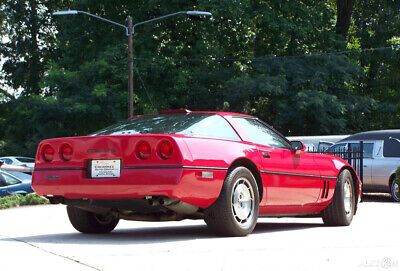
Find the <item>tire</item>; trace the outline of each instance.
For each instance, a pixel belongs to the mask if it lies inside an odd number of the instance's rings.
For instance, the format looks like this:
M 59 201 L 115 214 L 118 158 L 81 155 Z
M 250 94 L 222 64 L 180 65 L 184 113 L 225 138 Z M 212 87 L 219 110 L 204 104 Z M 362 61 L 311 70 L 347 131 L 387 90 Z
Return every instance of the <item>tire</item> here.
M 259 194 L 256 181 L 252 173 L 246 167 L 236 167 L 227 174 L 220 194 L 218 198 L 210 207 L 205 210 L 205 221 L 209 228 L 218 235 L 225 236 L 244 236 L 251 233 L 256 225 L 259 211 Z
M 351 174 L 348 169 L 344 169 L 338 176 L 332 201 L 322 212 L 322 218 L 325 224 L 329 226 L 347 226 L 351 224 L 355 211 L 356 203 L 356 199 L 353 179 Z
M 395 179 L 394 179 L 391 185 L 391 195 L 394 200 L 394 201 L 399 202 L 400 202 L 400 181 Z
M 109 233 L 115 228 L 119 221 L 119 219 L 112 216 L 106 216 L 100 215 L 90 212 L 71 206 L 67 206 L 67 211 L 69 219 L 73 227 L 80 232 L 85 233 Z

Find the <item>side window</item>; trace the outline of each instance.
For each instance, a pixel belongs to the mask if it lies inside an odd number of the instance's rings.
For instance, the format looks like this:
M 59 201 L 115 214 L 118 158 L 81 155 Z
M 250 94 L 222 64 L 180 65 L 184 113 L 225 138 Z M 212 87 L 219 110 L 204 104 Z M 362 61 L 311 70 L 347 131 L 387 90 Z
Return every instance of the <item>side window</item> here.
M 373 153 L 374 143 L 364 143 L 363 146 L 363 157 L 366 158 L 371 158 L 373 157 Z
M 213 115 L 202 120 L 189 127 L 189 128 L 181 131 L 177 134 L 184 134 L 198 136 L 215 138 L 233 140 L 240 141 L 239 137 L 227 121 L 222 117 L 218 115 Z
M 1 160 L 3 160 L 5 164 L 12 164 L 12 160 L 7 158 L 3 159 Z
M 363 157 L 366 158 L 372 158 L 373 154 L 373 151 L 374 143 L 365 143 L 364 141 L 363 146 Z M 353 151 L 360 151 L 360 143 L 350 143 L 349 146 L 350 150 Z
M 400 157 L 400 144 L 397 140 L 389 139 L 384 141 L 383 154 L 384 157 Z
M 6 185 L 7 186 L 13 185 L 21 183 L 19 180 L 6 174 L 2 174 L 4 178 Z
M 253 143 L 263 145 L 280 148 L 287 149 L 291 149 L 290 144 L 280 136 L 266 126 L 256 119 L 250 118 L 234 118 L 239 124 L 246 132 L 249 137 Z

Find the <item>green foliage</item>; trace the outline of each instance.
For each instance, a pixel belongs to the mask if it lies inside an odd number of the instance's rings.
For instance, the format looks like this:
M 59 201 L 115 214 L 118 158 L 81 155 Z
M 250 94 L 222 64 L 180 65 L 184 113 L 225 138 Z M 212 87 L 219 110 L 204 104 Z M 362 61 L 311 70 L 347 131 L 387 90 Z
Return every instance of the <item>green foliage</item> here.
M 398 167 L 395 174 L 395 181 L 399 183 L 400 185 L 400 167 Z
M 70 9 L 83 10 L 123 24 L 128 14 L 137 22 L 182 10 L 203 10 L 212 12 L 214 17 L 197 19 L 181 15 L 136 27 L 134 36 L 135 96 L 134 110 L 136 114 L 153 113 L 161 109 L 185 107 L 194 110 L 229 110 L 253 114 L 265 120 L 287 135 L 346 134 L 370 129 L 398 128 L 400 124 L 400 94 L 399 90 L 400 68 L 399 41 L 400 5 L 399 1 L 355 1 L 348 33 L 336 35 L 337 19 L 336 1 L 275 0 L 165 1 L 160 0 L 140 1 L 37 0 L 23 1 L 7 0 L 0 3 L 1 41 L 0 53 L 5 61 L 0 74 L 0 84 L 15 91 L 20 89 L 22 93 L 16 100 L 0 98 L 0 154 L 34 155 L 38 143 L 46 138 L 88 134 L 127 116 L 127 51 L 125 29 L 82 15 L 51 17 L 52 11 Z M 350 49 L 357 50 L 394 45 L 394 48 L 374 51 L 355 51 L 345 54 L 332 52 Z
M 48 204 L 49 202 L 48 200 L 33 193 L 25 195 L 23 195 L 15 194 L 17 195 L 12 195 L 0 198 L 0 209 L 7 209 L 7 208 L 23 206 L 30 205 L 37 205 Z

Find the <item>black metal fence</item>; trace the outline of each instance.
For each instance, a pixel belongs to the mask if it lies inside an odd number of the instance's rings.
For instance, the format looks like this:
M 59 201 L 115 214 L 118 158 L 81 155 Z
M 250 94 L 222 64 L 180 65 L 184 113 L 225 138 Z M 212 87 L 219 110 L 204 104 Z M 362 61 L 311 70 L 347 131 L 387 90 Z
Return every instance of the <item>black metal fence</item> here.
M 333 155 L 341 158 L 349 163 L 356 171 L 362 182 L 363 180 L 363 167 L 364 151 L 363 140 L 358 143 L 353 143 L 347 144 L 341 148 L 329 148 L 320 150 L 312 148 L 307 149 L 307 152 L 316 153 L 320 153 Z

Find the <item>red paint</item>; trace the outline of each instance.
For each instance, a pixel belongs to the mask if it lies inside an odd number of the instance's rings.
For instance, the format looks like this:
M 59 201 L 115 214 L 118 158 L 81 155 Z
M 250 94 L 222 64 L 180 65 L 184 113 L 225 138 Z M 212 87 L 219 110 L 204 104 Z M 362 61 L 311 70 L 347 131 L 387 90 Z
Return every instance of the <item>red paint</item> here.
M 258 145 L 249 142 L 245 131 L 231 120 L 231 116 L 248 116 L 242 114 L 219 112 L 208 112 L 221 115 L 229 122 L 242 140 L 238 141 L 180 135 L 155 134 L 90 136 L 49 139 L 41 142 L 38 148 L 32 183 L 34 190 L 41 196 L 51 195 L 69 198 L 94 198 L 98 199 L 141 198 L 148 196 L 166 196 L 175 198 L 203 208 L 210 206 L 218 197 L 228 170 L 234 162 L 240 159 L 246 159 L 256 166 L 261 177 L 263 197 L 260 204 L 260 214 L 279 214 L 312 213 L 321 211 L 331 200 L 334 192 L 336 179 L 329 179 L 329 196 L 325 199 L 321 198 L 324 179 L 320 176 L 336 177 L 344 167 L 351 167 L 338 157 L 300 152 Z M 92 159 L 122 159 L 121 177 L 117 178 L 97 179 L 88 178 L 87 169 L 88 161 Z M 203 171 L 213 172 L 213 179 L 201 178 Z M 269 152 L 270 158 L 263 157 L 262 152 Z M 70 154 L 69 160 L 64 158 L 65 154 Z M 51 149 L 53 149 L 52 159 L 44 159 L 51 156 Z M 297 175 L 313 175 L 313 177 L 306 177 Z M 69 146 L 71 149 L 65 150 L 64 146 Z

